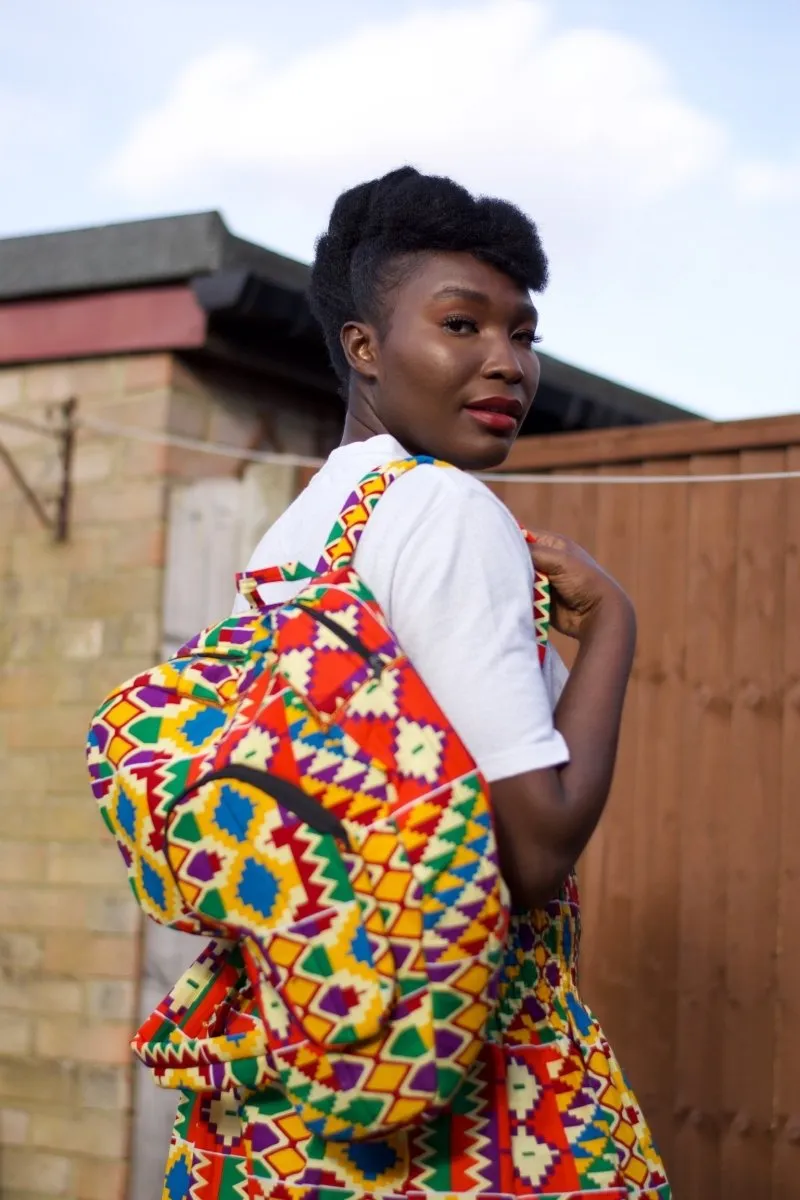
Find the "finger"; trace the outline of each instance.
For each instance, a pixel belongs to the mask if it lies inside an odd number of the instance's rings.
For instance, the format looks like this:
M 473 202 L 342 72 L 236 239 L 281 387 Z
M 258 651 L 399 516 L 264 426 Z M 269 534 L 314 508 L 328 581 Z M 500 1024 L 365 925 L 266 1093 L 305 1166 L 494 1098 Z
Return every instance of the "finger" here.
M 529 534 L 532 540 L 534 548 L 539 547 L 547 548 L 559 552 L 564 552 L 568 549 L 566 540 L 561 536 L 546 531 L 528 530 Z

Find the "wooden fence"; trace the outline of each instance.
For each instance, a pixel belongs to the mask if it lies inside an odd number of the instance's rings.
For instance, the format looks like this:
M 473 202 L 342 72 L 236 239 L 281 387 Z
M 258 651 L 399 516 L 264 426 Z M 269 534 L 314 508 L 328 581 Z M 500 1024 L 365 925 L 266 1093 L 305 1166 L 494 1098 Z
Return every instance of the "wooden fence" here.
M 638 1093 L 669 1167 L 677 1200 L 796 1200 L 800 1195 L 800 558 L 800 478 L 745 482 L 740 475 L 800 470 L 800 416 L 723 424 L 702 422 L 521 440 L 504 469 L 591 477 L 583 483 L 498 483 L 497 489 L 522 521 L 573 536 L 624 584 L 635 600 L 639 619 L 639 642 L 612 799 L 582 864 L 584 923 L 582 989 L 603 1023 Z M 595 475 L 734 476 L 726 481 L 632 484 L 594 483 Z

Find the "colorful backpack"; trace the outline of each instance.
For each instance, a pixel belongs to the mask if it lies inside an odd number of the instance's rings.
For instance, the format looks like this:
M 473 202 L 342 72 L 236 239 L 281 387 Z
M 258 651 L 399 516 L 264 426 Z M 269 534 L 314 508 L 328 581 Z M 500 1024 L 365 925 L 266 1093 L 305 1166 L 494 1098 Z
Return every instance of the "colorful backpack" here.
M 315 571 L 297 563 L 238 577 L 254 611 L 203 631 L 168 661 L 113 691 L 96 714 L 89 734 L 89 765 L 95 796 L 124 856 L 135 897 L 146 913 L 163 924 L 214 939 L 140 1030 L 133 1047 L 161 1085 L 183 1090 L 166 1173 L 164 1200 L 350 1200 L 374 1194 L 521 1193 L 544 1180 L 542 1195 L 582 1195 L 667 1197 L 666 1183 L 643 1121 L 592 1016 L 576 1001 L 577 897 L 572 880 L 550 910 L 512 917 L 499 870 L 487 787 L 471 758 L 398 645 L 352 562 L 358 540 L 377 501 L 393 481 L 430 458 L 397 462 L 367 476 L 348 501 Z M 258 588 L 277 581 L 302 583 L 292 602 L 266 606 Z M 547 633 L 547 583 L 537 578 L 534 601 L 542 656 Z
M 480 1048 L 480 1034 L 493 1005 L 508 920 L 508 902 L 498 868 L 487 789 L 467 751 L 395 641 L 379 609 L 352 567 L 353 552 L 371 509 L 391 481 L 423 460 L 411 459 L 368 477 L 342 515 L 315 573 L 298 564 L 239 577 L 239 589 L 253 603 L 254 616 L 229 619 L 200 634 L 172 659 L 115 690 L 95 716 L 90 735 L 90 767 L 97 799 L 125 858 L 134 895 L 146 914 L 177 929 L 236 939 L 266 1033 L 257 1076 L 276 1078 L 310 1130 L 327 1139 L 354 1139 L 400 1127 L 449 1103 Z M 301 580 L 306 584 L 290 603 L 266 608 L 257 589 L 270 581 Z M 186 1055 L 181 1033 L 139 1052 L 172 1067 Z M 457 1028 L 452 1019 L 469 1009 L 469 1022 Z

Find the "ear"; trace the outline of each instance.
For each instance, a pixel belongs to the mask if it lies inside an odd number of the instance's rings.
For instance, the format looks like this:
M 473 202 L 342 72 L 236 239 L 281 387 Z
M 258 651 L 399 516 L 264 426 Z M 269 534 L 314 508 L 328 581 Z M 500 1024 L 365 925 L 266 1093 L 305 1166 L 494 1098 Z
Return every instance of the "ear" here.
M 379 344 L 377 332 L 373 326 L 358 322 L 349 322 L 343 326 L 340 335 L 340 341 L 349 366 L 363 378 L 371 382 L 377 377 L 379 360 Z

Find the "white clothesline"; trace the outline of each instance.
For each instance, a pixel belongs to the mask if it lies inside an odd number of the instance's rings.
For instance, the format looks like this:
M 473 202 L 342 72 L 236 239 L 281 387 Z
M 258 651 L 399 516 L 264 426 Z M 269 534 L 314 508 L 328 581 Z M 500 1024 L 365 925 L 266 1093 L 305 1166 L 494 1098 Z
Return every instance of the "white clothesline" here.
M 681 484 L 747 482 L 800 478 L 800 470 L 790 471 L 678 475 L 674 474 L 607 474 L 511 473 L 495 472 L 477 473 L 476 477 L 491 483 L 531 483 L 556 485 L 595 484 L 635 485 L 648 484 Z M 100 420 L 79 418 L 76 425 L 103 434 L 169 445 L 212 455 L 232 457 L 242 461 L 300 467 L 319 468 L 323 463 L 323 458 L 267 451 L 245 450 L 226 444 L 126 426 Z
M 800 479 L 800 470 L 787 471 L 704 474 L 645 474 L 543 473 L 539 472 L 519 473 L 488 472 L 476 474 L 479 479 L 495 484 L 598 485 L 678 485 Z M 236 446 L 92 418 L 77 417 L 73 427 L 106 436 L 165 445 L 210 455 L 234 458 L 239 461 L 291 467 L 319 468 L 324 460 L 318 457 L 268 451 L 242 449 Z M 38 426 L 33 422 L 0 413 L 0 423 L 7 421 L 26 429 L 52 436 L 58 433 L 58 427 Z

